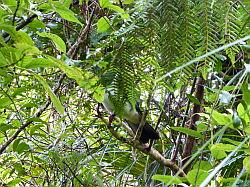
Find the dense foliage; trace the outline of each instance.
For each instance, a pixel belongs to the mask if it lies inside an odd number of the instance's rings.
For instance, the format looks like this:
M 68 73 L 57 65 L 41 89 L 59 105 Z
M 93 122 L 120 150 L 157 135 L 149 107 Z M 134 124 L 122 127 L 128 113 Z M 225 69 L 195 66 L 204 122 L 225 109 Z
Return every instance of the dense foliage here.
M 177 184 L 192 186 L 205 186 L 209 185 L 224 186 L 250 186 L 250 150 L 249 146 L 250 122 L 250 86 L 249 82 L 250 64 L 250 2 L 246 0 L 163 0 L 64 0 L 54 1 L 2 0 L 0 6 L 0 165 L 0 186 L 157 186 Z M 154 142 L 150 151 L 136 139 L 122 117 L 124 105 L 128 102 L 133 105 L 140 99 L 143 114 L 160 135 L 160 139 Z M 115 107 L 116 118 L 110 126 L 108 120 L 109 113 L 98 103 L 102 103 L 104 94 L 107 89 L 113 90 L 112 101 Z

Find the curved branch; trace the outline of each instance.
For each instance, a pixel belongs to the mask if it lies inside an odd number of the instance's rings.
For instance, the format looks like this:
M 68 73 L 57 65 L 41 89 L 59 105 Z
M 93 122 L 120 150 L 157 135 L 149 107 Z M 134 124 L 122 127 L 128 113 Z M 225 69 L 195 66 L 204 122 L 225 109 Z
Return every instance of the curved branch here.
M 148 155 L 162 165 L 167 167 L 169 168 L 176 173 L 179 173 L 180 176 L 185 177 L 186 175 L 184 171 L 172 161 L 167 159 L 157 150 L 153 148 L 151 148 L 149 152 L 139 141 L 135 141 L 128 139 L 124 137 L 114 130 L 114 129 L 109 123 L 106 119 L 102 118 L 104 117 L 99 115 L 98 116 L 106 125 L 111 133 L 114 137 L 122 142 L 132 146 L 144 153 Z

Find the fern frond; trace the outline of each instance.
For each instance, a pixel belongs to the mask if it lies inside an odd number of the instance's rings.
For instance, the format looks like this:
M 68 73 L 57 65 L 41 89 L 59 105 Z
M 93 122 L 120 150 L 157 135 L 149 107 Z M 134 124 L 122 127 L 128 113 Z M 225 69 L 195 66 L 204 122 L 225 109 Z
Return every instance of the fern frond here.
M 239 2 L 238 1 L 234 1 L 226 0 L 225 3 L 227 5 L 227 9 L 225 13 L 225 17 L 224 32 L 223 34 L 225 43 L 229 43 L 235 41 L 235 40 L 240 38 L 241 27 L 239 17 L 240 13 L 239 11 L 241 6 Z M 237 46 L 234 46 L 226 50 L 226 53 L 230 59 L 233 65 L 235 62 L 236 58 L 235 58 L 238 53 L 240 50 L 241 49 Z

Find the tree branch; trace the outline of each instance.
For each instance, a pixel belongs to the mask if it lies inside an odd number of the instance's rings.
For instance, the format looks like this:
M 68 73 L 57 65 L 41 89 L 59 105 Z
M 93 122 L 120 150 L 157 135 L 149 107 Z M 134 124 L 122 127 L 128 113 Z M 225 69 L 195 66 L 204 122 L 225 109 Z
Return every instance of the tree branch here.
M 16 27 L 16 31 L 17 31 L 23 28 L 34 20 L 37 16 L 38 15 L 34 14 L 32 15 L 22 22 Z M 9 36 L 9 33 L 5 33 L 7 32 L 3 33 L 2 37 L 3 35 L 3 38 L 5 38 Z
M 187 158 L 191 155 L 193 148 L 195 144 L 195 138 L 191 136 L 187 136 L 185 145 L 184 150 L 182 156 L 184 160 L 183 161 L 183 165 L 187 162 Z M 194 104 L 192 114 L 188 128 L 193 130 L 196 128 L 195 125 L 196 121 L 198 121 L 200 116 L 196 113 L 200 113 L 202 109 L 200 104 Z M 197 80 L 195 93 L 195 97 L 197 98 L 200 103 L 202 103 L 203 99 L 204 91 L 204 80 L 202 77 L 198 77 Z M 188 167 L 186 167 L 186 172 L 188 169 Z
M 0 151 L 0 155 L 4 152 L 9 145 L 16 139 L 21 132 L 33 122 L 32 120 L 28 120 L 26 123 L 22 124 L 16 132 L 1 146 Z M 51 101 L 49 98 L 46 103 L 41 107 L 38 110 L 33 117 L 40 117 L 42 113 L 46 110 L 49 105 L 50 105 Z M 64 74 L 63 73 L 60 77 L 58 82 L 53 91 L 56 94 L 58 92 L 63 80 L 64 79 L 66 75 Z
M 84 27 L 83 27 L 82 31 L 75 44 L 71 47 L 67 53 L 67 55 L 71 57 L 72 59 L 75 55 L 77 50 L 78 49 L 81 42 L 82 41 L 86 38 L 89 32 L 90 27 L 93 16 L 94 11 L 93 9 L 92 15 L 89 19 L 88 24 Z M 28 121 L 21 125 L 17 131 L 1 146 L 0 151 L 0 155 L 4 152 L 9 145 L 15 140 L 22 131 L 32 123 L 32 120 L 28 120 Z M 40 117 L 42 113 L 46 110 L 51 103 L 51 99 L 48 99 L 46 103 L 41 107 L 38 110 L 33 117 Z M 60 86 L 61 86 L 62 82 L 66 76 L 66 75 L 64 72 L 60 77 L 58 82 L 52 91 L 56 94 L 59 90 Z M 36 16 L 35 14 L 30 17 L 23 23 L 19 25 L 16 29 L 17 30 L 21 29 L 23 27 L 32 21 L 37 15 Z
M 173 162 L 172 161 L 165 158 L 160 152 L 153 148 L 152 147 L 149 151 L 145 149 L 145 147 L 141 145 L 139 141 L 137 140 L 131 140 L 124 137 L 114 130 L 114 128 L 109 124 L 108 120 L 104 119 L 103 116 L 98 115 L 98 116 L 106 125 L 111 133 L 114 137 L 122 142 L 132 146 L 135 148 L 148 155 L 162 165 L 167 167 L 174 171 L 175 173 L 179 173 L 180 176 L 185 177 L 186 175 L 184 171 Z

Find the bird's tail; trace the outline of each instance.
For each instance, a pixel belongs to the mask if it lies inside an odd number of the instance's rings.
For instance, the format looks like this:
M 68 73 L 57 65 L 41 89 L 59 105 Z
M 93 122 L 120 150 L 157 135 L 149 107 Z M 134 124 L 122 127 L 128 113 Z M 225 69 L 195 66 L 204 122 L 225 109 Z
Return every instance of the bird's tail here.
M 140 139 L 139 137 L 140 142 L 144 143 L 148 143 L 150 139 L 153 140 L 159 139 L 159 135 L 153 127 L 146 121 L 146 122 L 143 128 L 141 135 Z M 135 124 L 128 121 L 127 122 L 128 124 L 135 134 L 136 134 L 138 127 L 139 129 L 139 124 Z

